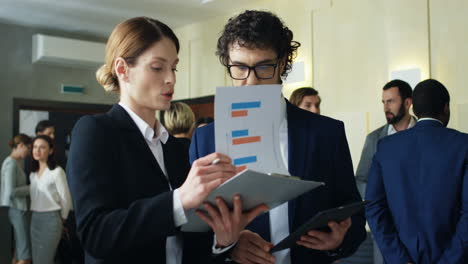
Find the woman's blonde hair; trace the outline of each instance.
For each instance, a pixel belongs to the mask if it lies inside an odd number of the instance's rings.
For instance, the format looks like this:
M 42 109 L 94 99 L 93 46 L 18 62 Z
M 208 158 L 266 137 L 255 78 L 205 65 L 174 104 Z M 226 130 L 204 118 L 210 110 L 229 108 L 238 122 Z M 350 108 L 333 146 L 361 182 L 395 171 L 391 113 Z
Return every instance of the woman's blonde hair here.
M 117 25 L 112 32 L 108 40 L 106 47 L 106 63 L 100 67 L 96 73 L 97 82 L 108 92 L 120 92 L 120 88 L 117 76 L 114 67 L 114 63 L 117 58 L 121 57 L 131 66 L 135 64 L 139 56 L 155 43 L 166 37 L 173 41 L 178 52 L 180 47 L 178 39 L 173 31 L 165 24 L 157 20 L 146 17 L 136 17 L 127 20 Z
M 185 133 L 189 133 L 193 130 L 195 123 L 195 116 L 191 108 L 186 104 L 182 102 L 172 102 L 169 109 L 164 112 L 164 124 L 170 135 Z

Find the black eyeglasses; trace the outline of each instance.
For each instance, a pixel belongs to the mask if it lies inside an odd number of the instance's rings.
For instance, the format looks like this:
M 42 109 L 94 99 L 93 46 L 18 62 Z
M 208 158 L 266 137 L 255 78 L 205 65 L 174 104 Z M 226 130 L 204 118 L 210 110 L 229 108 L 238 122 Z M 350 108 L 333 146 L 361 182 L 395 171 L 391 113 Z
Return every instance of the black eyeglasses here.
M 226 66 L 230 75 L 232 79 L 239 80 L 244 80 L 248 78 L 250 74 L 251 70 L 253 70 L 257 79 L 270 79 L 274 77 L 275 71 L 278 64 L 279 63 L 274 63 L 276 64 L 262 64 L 254 66 L 238 65 L 228 65 Z

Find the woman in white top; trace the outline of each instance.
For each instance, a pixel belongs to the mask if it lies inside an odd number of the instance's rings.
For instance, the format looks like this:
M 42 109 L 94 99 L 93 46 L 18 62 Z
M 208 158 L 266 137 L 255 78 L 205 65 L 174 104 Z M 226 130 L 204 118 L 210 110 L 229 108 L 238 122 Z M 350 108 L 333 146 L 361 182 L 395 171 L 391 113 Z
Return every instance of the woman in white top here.
M 32 146 L 32 154 L 33 158 L 30 177 L 31 185 L 31 209 L 32 213 L 31 226 L 32 257 L 34 264 L 50 264 L 54 263 L 54 256 L 62 234 L 62 223 L 67 217 L 72 205 L 71 198 L 64 170 L 59 166 L 57 166 L 54 157 L 53 142 L 51 138 L 44 135 L 40 135 L 33 139 Z
M 30 154 L 30 148 L 31 138 L 24 134 L 19 134 L 9 141 L 9 145 L 12 149 L 11 153 L 4 161 L 1 168 L 0 201 L 0 206 L 9 207 L 8 212 L 10 222 L 13 227 L 15 242 L 16 255 L 18 262 L 12 262 L 18 264 L 27 264 L 31 262 L 29 231 L 28 203 L 29 189 L 29 185 L 27 185 L 27 177 L 23 170 L 22 161 Z

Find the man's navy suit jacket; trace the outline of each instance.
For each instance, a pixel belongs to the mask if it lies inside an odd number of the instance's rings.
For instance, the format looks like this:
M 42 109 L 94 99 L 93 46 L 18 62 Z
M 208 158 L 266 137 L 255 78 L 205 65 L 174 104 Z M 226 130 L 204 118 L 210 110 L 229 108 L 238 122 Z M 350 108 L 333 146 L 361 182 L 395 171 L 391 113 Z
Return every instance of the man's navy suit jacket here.
M 72 132 L 72 143 L 67 168 L 67 176 L 75 208 L 78 234 L 85 250 L 85 258 L 87 264 L 102 263 L 166 263 L 166 237 L 176 234 L 179 230 L 174 226 L 173 209 L 173 194 L 163 173 L 139 129 L 125 110 L 116 104 L 108 113 L 94 116 L 85 116 L 78 121 Z M 170 135 L 167 144 L 163 144 L 164 162 L 172 188 L 178 188 L 184 181 L 190 168 L 186 148 Z M 183 263 L 209 263 L 211 258 L 212 234 L 183 234 L 184 243 L 183 256 Z
M 440 122 L 433 120 L 424 120 L 419 122 L 413 128 L 382 139 L 379 143 L 370 172 L 366 194 L 366 199 L 371 200 L 366 209 L 366 215 L 373 234 L 386 263 L 468 263 L 468 135 L 445 127 Z
M 313 190 L 289 202 L 289 213 L 290 233 L 296 229 L 320 211 L 362 200 L 357 190 L 353 172 L 352 163 L 343 123 L 336 120 L 300 109 L 287 102 L 288 142 L 289 170 L 290 174 L 305 180 L 322 181 L 326 185 Z M 341 247 L 339 256 L 334 256 L 321 251 L 312 250 L 297 246 L 291 249 L 291 255 L 292 263 L 330 263 L 338 257 L 348 256 L 355 252 L 366 236 L 364 212 L 352 216 L 352 224 Z M 212 123 L 196 130 L 193 136 L 190 151 L 190 161 L 193 162 L 196 158 L 202 157 L 215 151 L 215 145 L 214 124 Z

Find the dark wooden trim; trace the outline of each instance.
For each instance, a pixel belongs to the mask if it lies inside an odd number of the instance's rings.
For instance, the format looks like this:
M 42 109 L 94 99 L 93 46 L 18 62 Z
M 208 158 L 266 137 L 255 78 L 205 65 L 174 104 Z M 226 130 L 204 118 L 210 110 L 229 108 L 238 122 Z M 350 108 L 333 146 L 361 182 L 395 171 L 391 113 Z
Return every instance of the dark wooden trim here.
M 207 96 L 195 98 L 190 99 L 174 100 L 174 102 L 183 102 L 189 105 L 194 104 L 201 104 L 210 103 L 214 103 L 214 95 L 210 95 L 208 96 Z
M 19 130 L 19 114 L 20 110 L 34 110 L 54 112 L 70 112 L 87 114 L 91 114 L 107 112 L 113 105 L 80 103 L 59 101 L 43 100 L 30 99 L 22 98 L 13 98 L 13 135 L 17 134 Z

